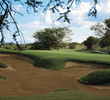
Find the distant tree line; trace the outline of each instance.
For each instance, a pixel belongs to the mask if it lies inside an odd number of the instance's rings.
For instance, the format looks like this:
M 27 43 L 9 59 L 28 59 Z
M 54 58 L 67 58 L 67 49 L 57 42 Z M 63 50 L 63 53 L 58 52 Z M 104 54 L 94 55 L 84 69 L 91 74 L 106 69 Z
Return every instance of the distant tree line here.
M 73 33 L 72 34 L 72 30 L 68 29 L 70 28 L 68 27 L 46 28 L 42 30 L 37 31 L 34 33 L 33 34 L 34 39 L 35 37 L 36 42 L 27 44 L 23 44 L 20 46 L 24 49 L 28 49 L 41 50 L 49 50 L 53 49 L 57 50 L 62 49 L 72 49 L 77 50 L 77 46 L 81 46 L 85 45 L 87 47 L 86 50 L 93 50 L 99 47 L 100 48 L 101 48 L 100 50 L 107 48 L 106 51 L 107 51 L 109 55 L 110 53 L 110 18 L 106 19 L 105 19 L 103 23 L 98 23 L 95 25 L 91 26 L 91 28 L 89 29 L 93 30 L 98 37 L 89 36 L 86 40 L 84 40 L 81 44 L 76 42 L 71 42 L 71 38 L 70 37 Z M 11 49 L 16 49 L 14 50 L 18 49 L 15 47 L 15 43 L 9 42 L 11 43 L 6 43 L 0 48 Z M 85 48 L 84 46 L 83 51 Z
M 87 50 L 95 50 L 93 49 L 97 50 L 95 49 L 99 47 L 102 48 L 103 50 L 103 48 L 107 47 L 107 52 L 109 53 L 110 51 L 108 48 L 109 48 L 108 45 L 108 43 L 106 39 L 104 38 L 106 37 L 101 37 L 99 38 L 91 36 L 89 36 L 86 40 L 81 43 L 84 44 L 87 48 Z

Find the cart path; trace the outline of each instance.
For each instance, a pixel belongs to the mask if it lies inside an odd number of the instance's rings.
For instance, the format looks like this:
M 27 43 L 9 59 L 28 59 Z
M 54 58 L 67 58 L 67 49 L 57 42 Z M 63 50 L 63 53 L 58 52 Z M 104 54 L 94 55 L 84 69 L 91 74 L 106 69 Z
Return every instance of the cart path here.
M 0 80 L 0 96 L 26 96 L 37 95 L 41 95 L 49 92 L 54 90 L 63 89 L 69 89 L 82 91 L 90 93 L 98 94 L 102 95 L 106 95 L 110 96 L 110 83 L 101 85 L 94 86 L 90 85 L 85 85 L 77 82 L 76 80 L 81 77 L 89 73 L 100 69 L 96 66 L 99 66 L 103 68 L 103 65 L 99 64 L 101 65 L 89 63 L 75 62 L 77 61 L 71 62 L 71 61 L 66 63 L 65 65 L 65 69 L 60 70 L 56 71 L 44 69 L 33 66 L 33 61 L 31 58 L 21 55 L 23 56 L 16 54 L 0 54 L 0 61 L 9 65 L 9 67 L 4 69 L 2 68 L 0 68 L 0 75 L 6 76 L 7 80 Z

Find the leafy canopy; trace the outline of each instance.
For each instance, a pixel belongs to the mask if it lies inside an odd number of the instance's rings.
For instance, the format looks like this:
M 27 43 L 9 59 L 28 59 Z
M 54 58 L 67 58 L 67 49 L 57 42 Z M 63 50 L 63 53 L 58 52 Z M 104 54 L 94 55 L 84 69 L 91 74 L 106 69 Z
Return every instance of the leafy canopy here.
M 39 42 L 41 46 L 42 43 L 42 45 L 45 49 L 50 50 L 51 47 L 58 50 L 59 48 L 60 43 L 66 40 L 67 41 L 71 40 L 72 39 L 68 36 L 72 35 L 72 31 L 67 27 L 60 27 L 56 28 L 46 28 L 43 30 L 38 31 L 33 34 L 33 37 L 37 40 L 37 44 Z
M 90 29 L 94 31 L 96 34 L 96 35 L 101 37 L 101 46 L 103 47 L 107 46 L 108 48 L 108 53 L 110 53 L 109 51 L 110 47 L 110 18 L 106 19 L 105 19 L 103 23 L 98 23 L 100 22 L 96 23 L 96 25 L 91 26 L 91 28 Z
M 97 43 L 97 38 L 96 38 L 92 36 L 91 36 L 87 38 L 88 39 L 84 41 L 84 45 L 88 47 L 87 48 L 88 50 L 92 50 L 92 46 Z

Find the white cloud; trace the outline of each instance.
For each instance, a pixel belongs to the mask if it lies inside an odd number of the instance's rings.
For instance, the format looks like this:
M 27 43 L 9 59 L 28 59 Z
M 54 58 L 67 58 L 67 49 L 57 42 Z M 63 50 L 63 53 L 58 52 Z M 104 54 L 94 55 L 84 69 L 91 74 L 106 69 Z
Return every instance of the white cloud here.
M 90 3 L 91 2 L 81 2 L 81 3 L 78 8 L 78 10 L 82 12 L 83 14 L 88 12 L 91 7 L 92 7 Z
M 97 4 L 97 8 L 98 12 L 102 12 L 106 14 L 109 13 L 110 13 L 110 0 L 103 0 L 102 2 L 100 1 L 98 6 Z
M 48 24 L 52 24 L 53 22 L 52 16 L 50 11 L 48 10 L 46 13 L 45 18 L 45 22 Z
M 75 8 L 75 5 L 73 10 L 72 8 L 71 11 L 69 15 L 69 17 L 71 20 L 72 25 L 74 25 L 74 27 L 89 27 L 95 23 L 87 20 L 85 19 L 88 18 L 88 14 L 89 10 L 92 6 L 89 2 L 82 2 L 82 4 L 81 2 L 79 6 Z
M 82 2 L 78 5 L 80 6 L 76 6 L 74 2 L 73 6 L 73 10 L 72 8 L 71 11 L 69 15 L 70 20 L 71 18 L 71 24 L 75 27 L 82 28 L 85 27 L 83 28 L 87 27 L 88 28 L 96 23 L 96 22 L 95 18 L 94 21 L 89 20 L 88 17 L 88 13 L 91 8 L 93 5 L 89 2 Z M 106 1 L 101 1 L 99 2 L 101 3 L 96 6 L 98 11 L 98 15 L 99 14 L 103 15 L 99 17 L 102 17 L 106 15 L 104 14 L 109 14 L 110 12 L 110 0 L 104 0 Z
M 54 24 L 59 24 L 56 20 L 60 17 L 59 13 L 56 11 L 57 12 L 53 14 L 50 10 L 48 10 L 45 15 L 45 22 L 48 24 L 53 24 L 54 21 Z M 64 13 L 66 10 L 67 9 L 63 9 L 60 7 L 58 7 L 60 13 Z
M 21 12 L 23 9 L 22 5 L 14 5 L 14 9 L 16 9 L 16 10 Z
M 88 27 L 88 28 L 95 24 L 96 24 L 96 22 L 84 21 L 82 23 L 82 27 L 84 28 Z
M 20 27 L 31 28 L 36 28 L 40 26 L 41 24 L 41 22 L 39 21 L 32 21 L 34 22 L 30 22 L 26 24 L 23 24 L 19 25 Z
M 22 7 L 22 5 L 16 5 L 16 10 L 20 11 Z
M 93 22 L 85 21 L 85 20 L 88 16 L 87 17 L 89 10 L 92 6 L 90 3 L 91 2 L 81 2 L 79 6 L 76 6 L 74 2 L 73 5 L 73 6 L 71 10 L 71 11 L 68 16 L 70 19 L 72 24 L 71 25 L 75 24 L 74 25 L 74 26 L 87 27 L 91 26 L 92 24 L 93 26 Z M 53 14 L 53 20 L 52 18 L 50 10 L 49 12 L 48 10 L 45 16 L 45 22 L 48 24 L 55 26 L 66 26 L 64 25 L 68 26 L 68 23 L 63 23 L 56 21 L 55 20 L 59 18 L 59 15 L 57 14 Z M 62 12 L 64 12 L 64 10 L 60 8 L 58 9 Z M 53 22 L 54 19 L 54 24 Z
M 108 0 L 107 7 L 107 13 L 110 13 L 110 0 Z
M 103 5 L 104 7 L 103 3 L 101 3 L 97 5 L 96 8 L 98 12 L 101 12 L 103 9 Z

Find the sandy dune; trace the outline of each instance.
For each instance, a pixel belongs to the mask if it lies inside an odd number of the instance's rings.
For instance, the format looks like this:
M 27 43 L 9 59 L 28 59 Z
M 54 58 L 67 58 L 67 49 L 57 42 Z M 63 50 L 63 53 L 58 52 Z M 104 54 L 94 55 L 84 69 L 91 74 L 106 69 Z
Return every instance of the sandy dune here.
M 99 65 L 102 68 L 107 66 L 89 63 L 75 62 L 67 62 L 65 65 L 65 69 L 60 70 L 56 71 L 48 70 L 32 66 L 33 60 L 25 56 L 18 55 L 14 54 L 0 54 L 0 61 L 5 63 L 10 66 L 6 69 L 0 68 L 0 75 L 7 77 L 7 80 L 0 80 L 0 96 L 26 96 L 37 95 L 41 95 L 49 92 L 54 90 L 61 89 L 70 89 L 82 91 L 90 93 L 98 94 L 103 95 L 109 95 L 110 97 L 110 83 L 96 86 L 88 85 L 81 84 L 76 81 L 78 78 L 83 76 L 91 72 L 99 69 Z

